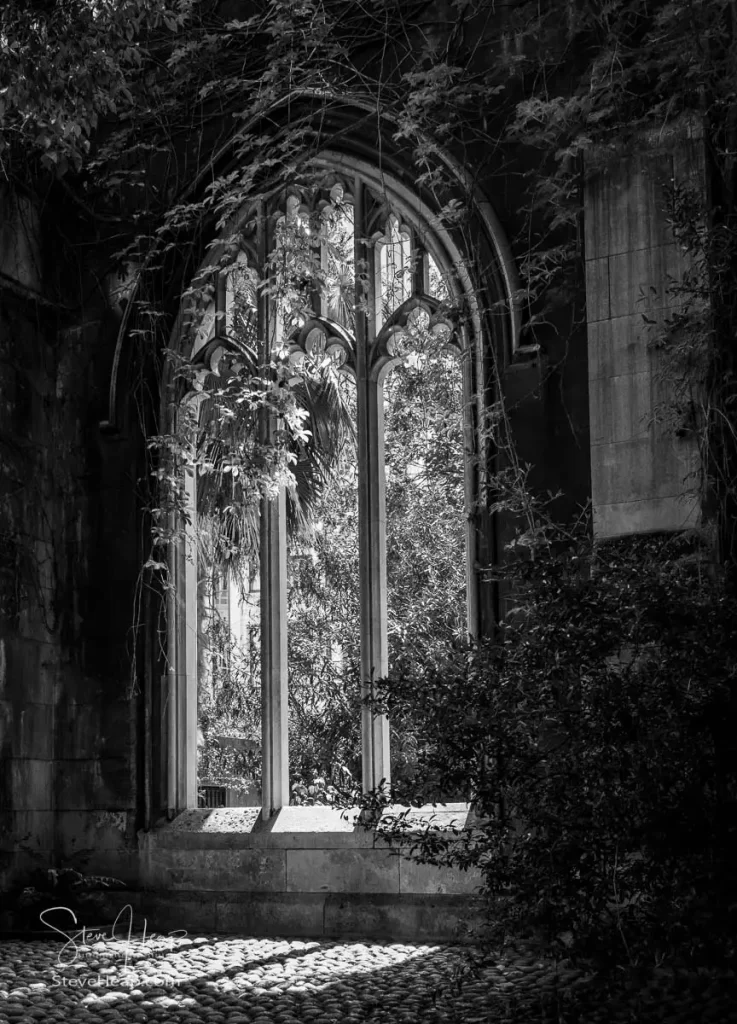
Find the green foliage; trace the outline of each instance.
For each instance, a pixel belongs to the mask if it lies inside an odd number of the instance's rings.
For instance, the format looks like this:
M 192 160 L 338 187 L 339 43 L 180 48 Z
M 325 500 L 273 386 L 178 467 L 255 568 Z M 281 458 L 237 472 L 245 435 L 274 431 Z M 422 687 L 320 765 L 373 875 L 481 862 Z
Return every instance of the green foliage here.
M 732 866 L 737 852 L 737 661 L 737 605 L 714 576 L 712 563 L 685 538 L 602 545 L 591 555 L 585 542 L 519 564 L 516 604 L 496 639 L 470 646 L 458 644 L 382 684 L 389 713 L 413 713 L 421 736 L 415 777 L 394 789 L 393 799 L 421 804 L 454 792 L 474 805 L 475 827 L 450 839 L 433 830 L 412 836 L 415 858 L 481 868 L 492 938 L 533 930 L 570 955 L 596 956 L 609 965 L 651 963 L 674 956 L 695 964 L 733 956 L 737 894 Z M 398 840 L 407 831 L 406 817 L 397 817 L 390 830 Z

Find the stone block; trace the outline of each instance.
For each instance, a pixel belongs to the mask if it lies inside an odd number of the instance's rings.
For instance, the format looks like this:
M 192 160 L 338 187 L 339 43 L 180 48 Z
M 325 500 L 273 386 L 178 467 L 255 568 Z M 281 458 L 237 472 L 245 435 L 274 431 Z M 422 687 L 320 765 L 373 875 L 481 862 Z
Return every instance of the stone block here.
M 403 856 L 399 858 L 400 890 L 401 894 L 441 894 L 472 895 L 476 893 L 483 882 L 483 877 L 479 871 L 474 869 L 464 871 L 454 868 L 419 863 Z
M 41 585 L 36 589 L 36 603 L 21 608 L 18 616 L 17 635 L 25 643 L 46 644 L 54 657 L 58 654 L 58 649 L 55 644 L 55 638 L 47 616 L 46 610 L 51 608 L 56 597 L 55 590 Z
M 669 152 L 655 152 L 650 151 L 632 155 L 612 163 L 604 170 L 590 176 L 586 183 L 584 199 L 584 226 L 586 259 L 602 257 L 673 242 L 667 223 L 665 187 L 672 183 L 674 156 Z
M 310 807 L 283 807 L 270 820 L 264 821 L 257 808 L 196 809 L 185 811 L 172 821 L 157 826 L 150 834 L 150 841 L 162 847 L 197 849 L 237 849 L 249 847 L 284 849 L 358 848 L 362 849 L 385 848 L 388 844 L 374 829 L 356 824 L 356 814 L 349 810 L 344 818 L 341 811 L 326 806 Z M 436 819 L 464 821 L 468 813 L 467 805 L 461 805 L 454 811 L 443 806 L 430 812 Z
M 608 257 L 586 260 L 585 270 L 586 276 L 586 292 L 587 318 L 589 322 L 607 320 L 611 317 L 610 292 L 610 273 Z
M 350 809 L 342 810 L 337 807 L 319 806 L 283 806 L 269 821 L 264 823 L 264 830 L 274 835 L 281 833 L 305 833 L 309 834 L 330 833 L 353 833 L 357 827 L 357 811 Z
M 140 885 L 140 856 L 137 849 L 121 847 L 117 849 L 93 849 L 70 853 L 66 859 L 67 864 L 84 874 L 108 876 L 120 880 L 132 888 Z M 125 905 L 129 895 L 127 889 L 117 893 L 111 894 L 111 898 L 120 899 L 119 907 Z
M 647 437 L 612 443 L 599 444 L 591 448 L 592 498 L 594 506 L 614 504 L 651 499 L 677 498 L 694 487 L 694 451 L 692 443 L 665 436 L 656 437 L 652 430 Z
M 61 701 L 57 709 L 57 756 L 62 759 L 89 759 L 101 757 L 123 757 L 132 745 L 131 728 L 131 706 L 129 702 L 118 700 L 106 701 L 85 703 Z
M 294 892 L 381 893 L 399 893 L 399 858 L 387 850 L 347 849 L 288 849 L 286 853 L 287 891 Z
M 172 822 L 162 822 L 149 832 L 140 834 L 144 847 L 165 849 L 216 850 L 257 848 L 278 849 L 387 849 L 390 845 L 377 829 L 356 824 L 353 812 L 345 819 L 332 807 L 285 807 L 265 822 L 258 808 L 193 809 L 181 812 Z M 471 823 L 469 805 L 460 803 L 413 809 L 409 821 L 414 827 L 423 828 L 429 823 L 449 829 L 465 827 Z M 406 808 L 395 807 L 387 809 L 386 816 L 402 813 Z M 333 831 L 338 826 L 342 826 L 340 831 Z
M 675 182 L 679 187 L 695 188 L 701 190 L 705 187 L 705 152 L 703 136 L 682 141 L 674 152 L 673 173 Z
M 204 831 L 200 832 L 172 831 L 164 827 L 151 832 L 151 844 L 161 848 L 201 850 L 210 849 L 220 850 L 233 849 L 310 849 L 319 848 L 362 849 L 385 848 L 388 844 L 371 830 L 361 829 L 354 832 L 328 833 L 299 833 L 285 832 L 273 833 L 257 830 L 240 832 L 236 831 L 228 832 Z
M 0 852 L 0 891 L 30 884 L 37 871 L 47 871 L 54 863 L 54 858 L 51 851 L 45 851 L 31 852 L 25 850 L 12 853 Z
M 0 812 L 0 850 L 8 852 L 24 852 L 36 855 L 53 850 L 55 841 L 55 818 L 53 810 L 30 810 Z
M 58 846 L 62 857 L 66 858 L 83 853 L 118 850 L 133 842 L 132 814 L 124 810 L 117 811 L 101 810 L 80 811 L 66 810 L 59 813 L 57 817 Z
M 469 896 L 438 895 L 434 896 L 340 895 L 335 894 L 327 897 L 325 903 L 324 936 L 345 939 L 371 938 L 413 942 L 460 942 L 472 939 L 474 930 L 480 928 L 483 922 L 481 902 Z
M 300 893 L 290 894 L 238 893 L 229 901 L 217 900 L 216 929 L 218 933 L 302 937 L 321 937 L 324 930 L 324 909 L 326 896 L 322 894 Z
M 58 650 L 51 644 L 15 636 L 5 638 L 1 641 L 2 647 L 0 654 L 0 698 L 12 701 L 15 697 L 25 702 L 41 704 L 53 704 L 55 699 Z
M 587 260 L 599 260 L 608 256 L 611 251 L 609 220 L 609 205 L 612 190 L 611 173 L 603 169 L 595 172 L 589 171 L 584 187 L 584 236 L 585 256 Z
M 224 901 L 215 893 L 204 893 L 200 896 L 188 893 L 150 890 L 126 896 L 133 909 L 134 933 L 141 933 L 146 921 L 147 933 L 185 931 L 191 935 L 200 933 L 245 934 L 256 936 L 355 939 L 387 939 L 396 941 L 439 942 L 467 942 L 483 924 L 483 902 L 473 897 L 445 895 L 402 896 L 345 894 L 341 895 L 236 893 Z
M 21 703 L 19 699 L 13 702 L 0 699 L 0 734 L 3 738 L 3 748 L 7 756 L 44 760 L 53 758 L 54 728 L 54 708 L 51 704 Z
M 97 809 L 113 811 L 130 809 L 134 801 L 130 763 L 124 758 L 78 759 L 62 759 L 58 760 L 55 784 L 57 807 L 60 811 Z
M 650 433 L 653 410 L 652 376 L 648 369 L 640 373 L 595 379 L 589 383 L 590 424 L 590 442 L 592 447 L 606 443 L 626 441 L 647 437 Z
M 178 890 L 248 891 L 279 892 L 287 889 L 285 851 L 258 849 L 224 850 L 182 850 L 149 848 L 143 862 L 143 881 L 147 888 L 170 888 Z
M 35 588 L 47 595 L 47 600 L 54 595 L 56 583 L 55 552 L 53 543 L 46 539 L 36 539 L 33 545 L 34 574 L 35 572 L 34 584 Z
M 70 666 L 64 666 L 64 672 L 59 674 L 56 690 L 56 701 L 59 714 L 67 712 L 67 723 L 73 729 L 78 707 L 100 708 L 100 715 L 104 714 L 109 703 L 115 710 L 124 700 L 120 694 L 125 692 L 126 681 L 108 678 L 112 664 L 116 666 L 123 652 L 116 649 L 112 642 L 107 642 L 96 636 L 94 640 L 85 641 L 85 649 L 88 655 L 93 651 L 98 658 L 100 651 L 104 652 L 102 659 L 104 666 L 100 668 L 101 678 L 91 677 L 75 671 Z
M 651 336 L 651 328 L 643 320 L 640 313 L 588 324 L 588 375 L 590 381 L 608 377 L 639 373 L 650 369 L 652 362 L 652 355 L 648 347 L 648 342 Z
M 609 227 L 609 255 L 615 255 L 672 243 L 673 239 L 667 223 L 666 200 L 665 188 L 671 184 L 673 175 L 673 156 L 669 153 L 642 153 L 621 161 L 615 171 L 620 186 L 611 189 L 608 197 L 611 201 L 608 205 Z
M 0 763 L 0 792 L 8 806 L 3 809 L 21 811 L 48 811 L 53 809 L 53 790 L 54 764 L 51 760 L 7 758 Z
M 651 314 L 654 310 L 670 309 L 676 306 L 677 300 L 669 291 L 671 283 L 680 282 L 684 267 L 679 250 L 675 244 L 656 246 L 609 256 L 609 304 L 611 317 L 629 316 L 633 314 Z M 591 314 L 590 319 L 602 319 Z M 589 292 L 587 283 L 587 300 Z
M 142 932 L 145 924 L 146 934 L 150 935 L 154 932 L 166 935 L 185 932 L 190 935 L 201 933 L 212 933 L 217 931 L 217 900 L 210 894 L 199 897 L 193 894 L 186 894 L 187 898 L 183 900 L 174 898 L 180 894 L 143 893 L 131 895 L 137 898 L 132 902 L 134 931 Z
M 675 531 L 697 527 L 700 516 L 700 505 L 696 493 L 660 498 L 646 498 L 641 500 L 609 504 L 596 504 L 593 509 L 593 526 L 595 537 L 603 539 L 660 531 Z

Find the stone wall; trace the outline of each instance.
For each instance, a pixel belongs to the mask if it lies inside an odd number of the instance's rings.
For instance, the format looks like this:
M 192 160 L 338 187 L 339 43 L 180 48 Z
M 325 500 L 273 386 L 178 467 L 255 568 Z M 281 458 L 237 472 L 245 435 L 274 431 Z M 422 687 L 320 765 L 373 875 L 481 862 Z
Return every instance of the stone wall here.
M 418 941 L 464 940 L 481 918 L 478 891 L 483 879 L 477 870 L 462 871 L 417 863 L 393 849 L 372 830 L 354 823 L 352 814 L 326 807 L 286 807 L 265 823 L 256 809 L 192 811 L 141 836 L 141 882 L 145 890 L 132 898 L 137 913 L 143 913 L 161 930 L 192 928 L 263 935 L 338 936 L 345 938 L 367 936 Z M 417 822 L 432 815 L 435 824 L 460 827 L 467 823 L 468 807 L 458 804 L 416 814 Z M 127 895 L 118 893 L 118 902 L 124 906 Z
M 686 268 L 684 255 L 669 229 L 665 190 L 669 187 L 703 183 L 702 141 L 685 130 L 682 134 L 643 140 L 639 150 L 608 162 L 603 171 L 590 167 L 585 191 L 585 234 L 588 359 L 592 493 L 595 535 L 605 538 L 652 531 L 685 529 L 697 523 L 699 508 L 696 492 L 698 461 L 693 435 L 677 436 L 666 408 L 674 397 L 662 354 L 650 344 L 679 302 L 670 285 L 680 281 Z
M 0 889 L 27 880 L 34 869 L 70 863 L 86 871 L 135 871 L 135 717 L 130 696 L 130 650 L 128 646 L 137 558 L 134 492 L 131 484 L 135 463 L 129 448 L 111 459 L 100 438 L 98 424 L 105 397 L 104 367 L 114 327 L 102 302 L 82 302 L 78 292 L 62 303 L 46 289 L 53 272 L 46 251 L 47 210 L 40 212 L 4 193 L 0 259 Z

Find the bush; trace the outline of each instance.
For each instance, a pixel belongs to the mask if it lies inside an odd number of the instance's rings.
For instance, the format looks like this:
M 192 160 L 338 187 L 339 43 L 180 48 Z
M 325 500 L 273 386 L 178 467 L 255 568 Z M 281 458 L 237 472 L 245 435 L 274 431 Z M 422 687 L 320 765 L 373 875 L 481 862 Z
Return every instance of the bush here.
M 490 939 L 531 930 L 572 954 L 596 955 L 601 962 L 639 964 L 675 957 L 699 963 L 733 955 L 737 920 L 737 882 L 733 869 L 737 847 L 737 695 L 735 679 L 737 605 L 697 549 L 684 539 L 642 539 L 602 546 L 594 553 L 572 549 L 517 566 L 515 593 L 518 600 L 493 641 L 470 645 L 457 644 L 429 664 L 419 664 L 382 684 L 382 696 L 393 716 L 413 715 L 418 729 L 416 776 L 393 791 L 394 801 L 419 804 L 452 792 L 472 802 L 479 822 L 453 842 L 432 831 L 415 840 L 415 858 L 482 869 L 489 906 Z M 397 839 L 407 825 L 400 816 L 390 830 Z

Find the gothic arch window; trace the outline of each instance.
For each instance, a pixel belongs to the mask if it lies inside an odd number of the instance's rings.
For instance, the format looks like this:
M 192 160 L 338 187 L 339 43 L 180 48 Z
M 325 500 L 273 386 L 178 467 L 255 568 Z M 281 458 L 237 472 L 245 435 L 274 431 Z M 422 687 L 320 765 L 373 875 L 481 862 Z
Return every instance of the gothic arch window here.
M 355 383 L 358 491 L 361 683 L 364 697 L 388 670 L 384 427 L 384 381 L 391 370 L 429 340 L 458 352 L 465 413 L 466 593 L 468 632 L 477 631 L 476 535 L 471 514 L 477 491 L 475 411 L 480 401 L 483 353 L 478 317 L 462 324 L 454 312 L 462 302 L 473 307 L 473 296 L 462 256 L 454 242 L 406 187 L 360 162 L 336 153 L 324 156 L 325 185 L 311 194 L 292 189 L 269 209 L 244 211 L 200 275 L 209 297 L 194 329 L 181 329 L 177 343 L 181 354 L 199 367 L 199 380 L 218 372 L 222 360 L 267 359 L 276 352 L 285 365 L 297 367 L 305 360 L 326 357 Z M 282 486 L 274 499 L 260 502 L 260 580 L 251 580 L 251 600 L 260 606 L 260 665 L 262 688 L 262 803 L 264 816 L 289 803 L 287 694 L 287 494 Z M 196 569 L 198 482 L 196 474 L 184 473 L 190 520 L 170 551 L 168 739 L 168 802 L 171 811 L 197 806 L 198 579 Z M 362 785 L 367 792 L 390 780 L 389 724 L 365 706 L 361 713 Z M 302 281 L 294 274 L 303 244 L 319 254 L 319 273 Z M 259 288 L 259 280 L 277 280 L 285 251 L 293 262 L 284 287 Z M 197 410 L 205 398 L 195 389 L 184 398 L 184 405 Z M 263 439 L 276 428 L 273 417 L 259 424 Z M 238 345 L 234 344 L 230 324 L 239 317 Z M 224 255 L 236 238 L 237 258 Z M 289 246 L 277 244 L 287 234 Z

